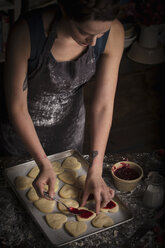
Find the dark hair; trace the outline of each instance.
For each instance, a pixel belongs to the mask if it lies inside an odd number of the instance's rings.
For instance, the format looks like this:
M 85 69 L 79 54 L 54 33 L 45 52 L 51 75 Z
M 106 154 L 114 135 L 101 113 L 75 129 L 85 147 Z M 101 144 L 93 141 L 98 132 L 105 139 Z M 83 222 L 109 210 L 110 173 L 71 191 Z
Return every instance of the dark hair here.
M 117 16 L 120 8 L 120 0 L 58 0 L 59 4 L 61 5 L 67 16 L 71 19 L 75 21 L 80 22 L 91 20 L 106 21 L 110 21 L 114 20 Z

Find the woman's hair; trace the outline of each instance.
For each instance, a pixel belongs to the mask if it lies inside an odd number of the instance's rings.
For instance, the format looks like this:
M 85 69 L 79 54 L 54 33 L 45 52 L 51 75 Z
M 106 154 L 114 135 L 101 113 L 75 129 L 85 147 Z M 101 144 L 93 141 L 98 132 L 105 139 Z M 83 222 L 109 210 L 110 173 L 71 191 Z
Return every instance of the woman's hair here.
M 80 22 L 91 20 L 106 21 L 110 21 L 114 20 L 117 16 L 120 8 L 120 0 L 58 0 L 59 3 L 69 18 L 75 21 Z

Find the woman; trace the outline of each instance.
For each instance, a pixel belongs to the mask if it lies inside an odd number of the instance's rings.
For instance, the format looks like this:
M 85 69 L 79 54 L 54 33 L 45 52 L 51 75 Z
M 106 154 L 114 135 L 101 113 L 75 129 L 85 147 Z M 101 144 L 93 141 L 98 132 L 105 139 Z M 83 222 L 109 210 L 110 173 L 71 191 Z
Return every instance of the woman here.
M 45 9 L 36 10 L 22 18 L 16 23 L 10 35 L 7 50 L 5 70 L 5 87 L 7 107 L 11 124 L 7 120 L 2 123 L 1 127 L 3 135 L 3 147 L 8 154 L 17 155 L 23 155 L 29 152 L 36 162 L 40 169 L 40 172 L 33 184 L 39 196 L 44 196 L 43 192 L 45 183 L 49 186 L 48 192 L 51 198 L 54 194 L 54 190 L 55 176 L 50 162 L 46 156 L 69 149 L 77 149 L 82 152 L 84 130 L 85 114 L 83 99 L 83 86 L 92 76 L 95 73 L 97 61 L 96 83 L 93 98 L 91 117 L 91 152 L 90 150 L 91 165 L 88 171 L 85 189 L 82 199 L 82 206 L 84 206 L 89 195 L 93 193 L 96 203 L 96 213 L 98 213 L 100 208 L 106 205 L 114 195 L 114 191 L 107 186 L 102 177 L 102 168 L 104 155 L 112 120 L 113 107 L 119 66 L 123 50 L 124 36 L 122 25 L 116 18 L 119 10 L 119 0 L 59 0 L 58 5 L 54 5 Z

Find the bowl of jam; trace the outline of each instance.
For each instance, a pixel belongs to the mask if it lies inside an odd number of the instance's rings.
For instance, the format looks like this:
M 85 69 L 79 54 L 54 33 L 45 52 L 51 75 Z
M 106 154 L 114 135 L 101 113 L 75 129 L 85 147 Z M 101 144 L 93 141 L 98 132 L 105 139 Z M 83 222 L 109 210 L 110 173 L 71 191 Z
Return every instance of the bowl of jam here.
M 124 192 L 129 192 L 133 190 L 137 185 L 143 176 L 143 170 L 140 165 L 130 161 L 122 161 L 113 165 L 111 172 L 115 186 L 119 191 Z

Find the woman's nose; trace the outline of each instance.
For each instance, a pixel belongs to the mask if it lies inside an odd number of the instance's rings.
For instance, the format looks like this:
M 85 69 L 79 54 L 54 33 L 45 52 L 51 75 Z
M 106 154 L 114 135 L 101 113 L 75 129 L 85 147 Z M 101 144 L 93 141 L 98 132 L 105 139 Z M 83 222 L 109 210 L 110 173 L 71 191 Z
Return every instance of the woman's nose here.
M 86 40 L 89 45 L 94 46 L 95 46 L 97 38 L 96 34 L 95 36 L 88 37 Z

